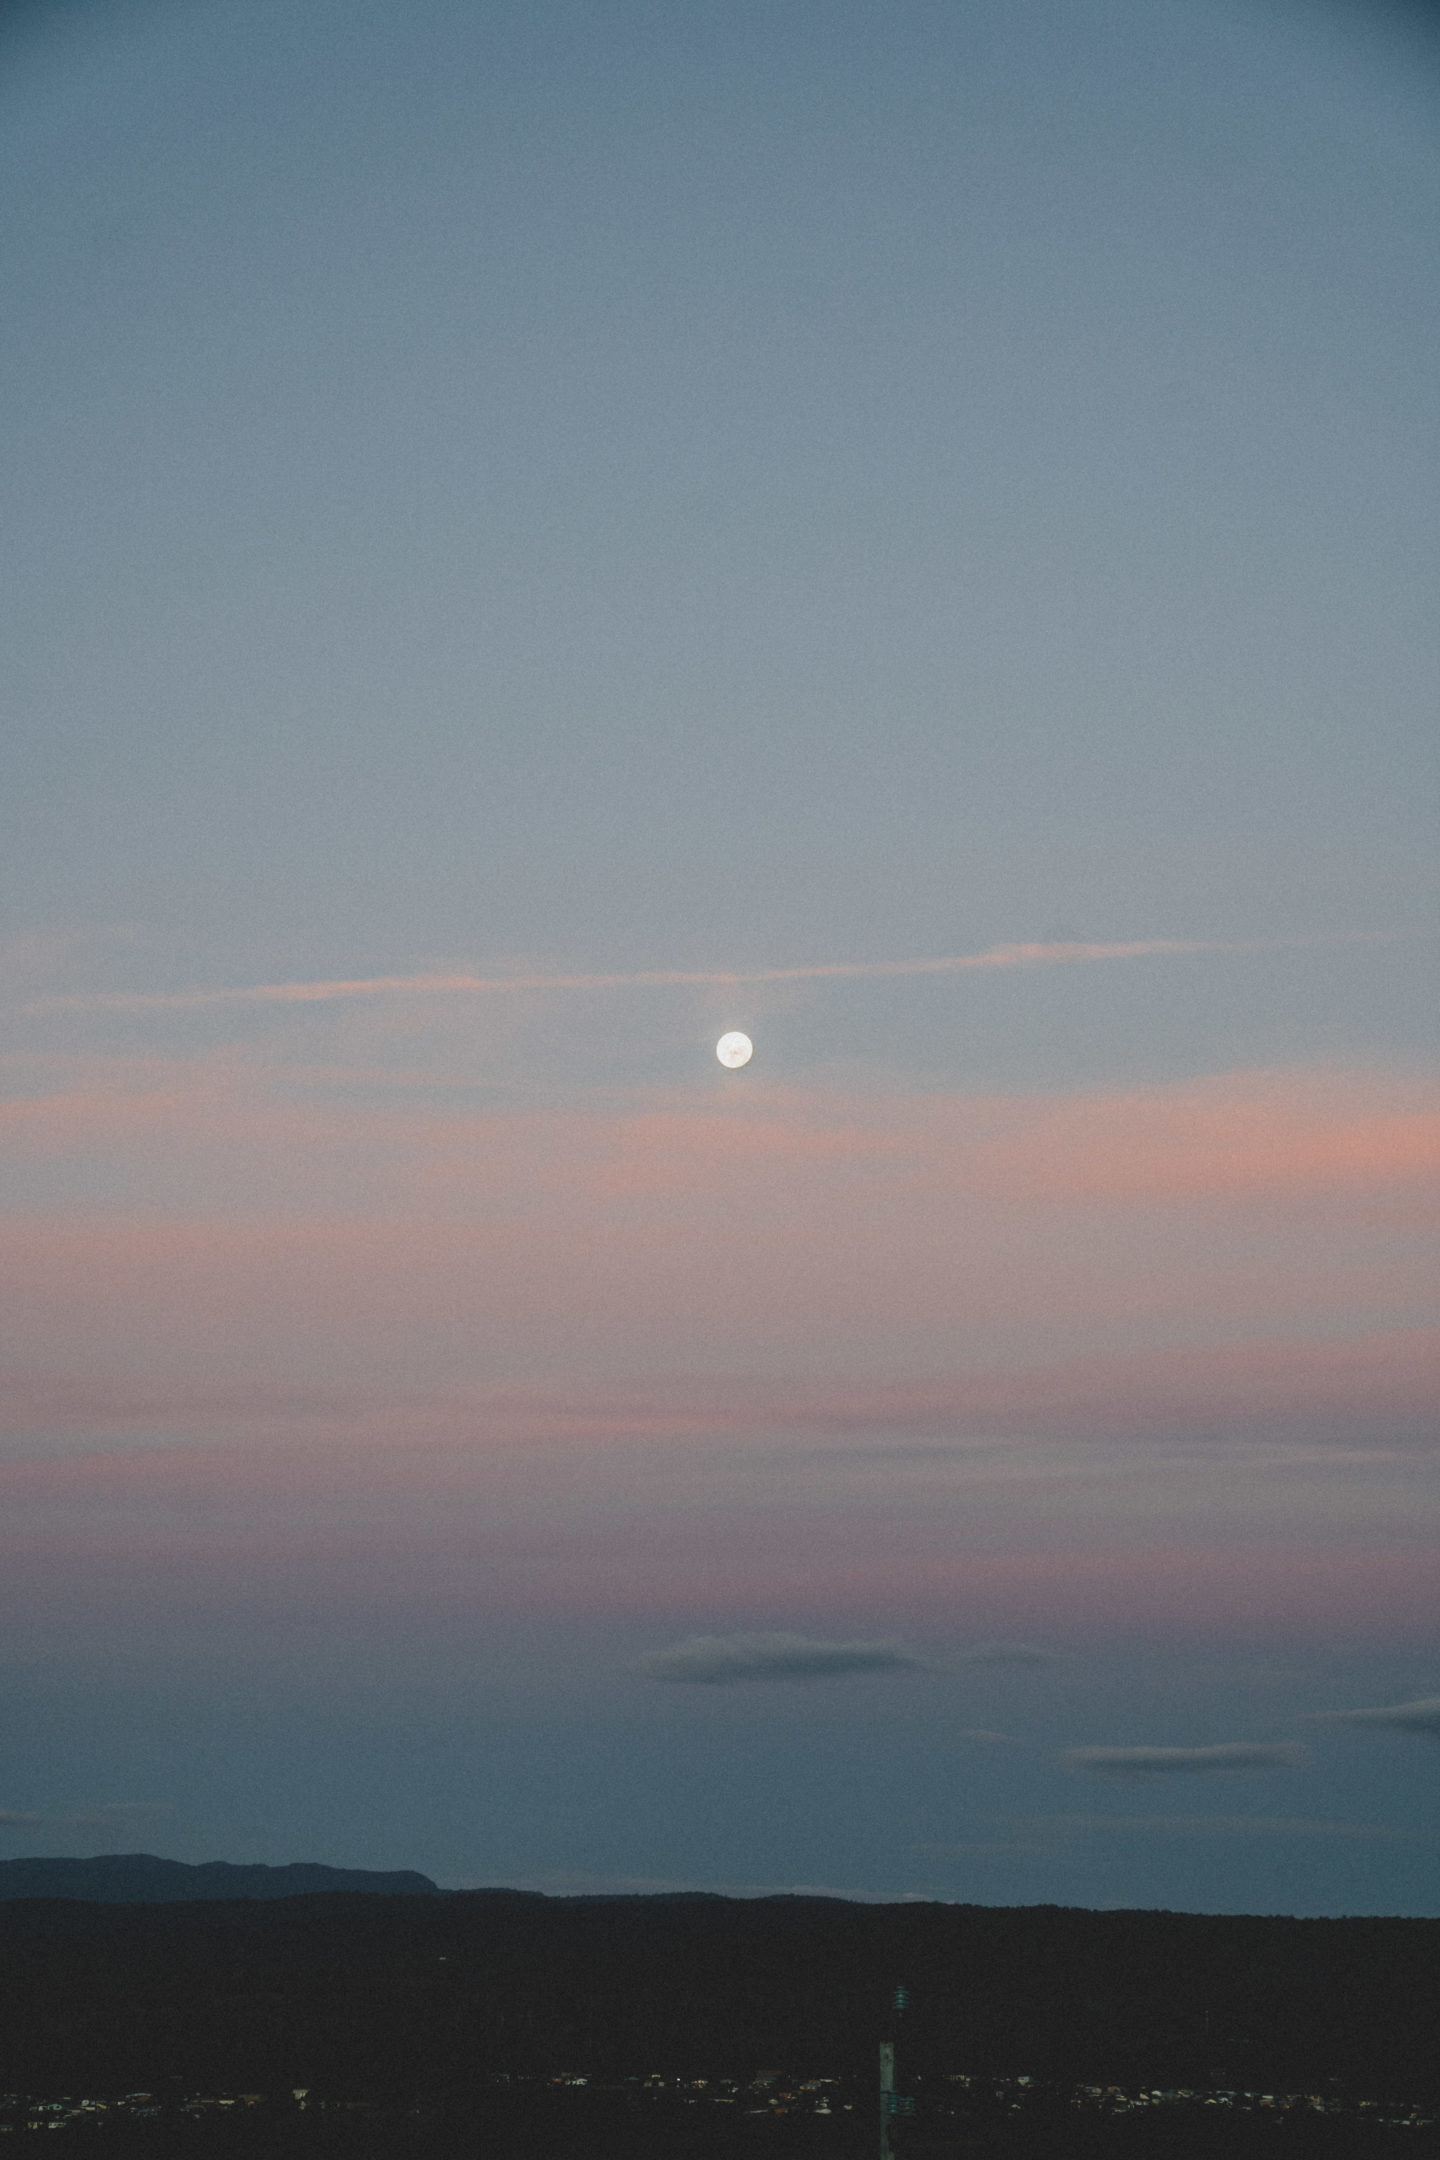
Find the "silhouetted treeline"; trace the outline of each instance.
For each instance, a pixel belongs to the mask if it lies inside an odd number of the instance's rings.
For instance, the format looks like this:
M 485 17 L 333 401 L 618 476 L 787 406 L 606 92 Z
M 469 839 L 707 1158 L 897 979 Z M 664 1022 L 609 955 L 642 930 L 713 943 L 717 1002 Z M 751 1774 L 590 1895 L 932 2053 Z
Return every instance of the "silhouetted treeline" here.
M 287 2092 L 297 2086 L 395 2108 L 492 2105 L 496 2073 L 712 2076 L 858 2074 L 871 2062 L 889 1987 L 903 1977 L 913 1998 L 901 2040 L 904 2069 L 928 2078 L 956 2071 L 1128 2085 L 1269 2087 L 1425 2098 L 1435 2092 L 1440 2021 L 1440 1922 L 1396 1919 L 1310 1920 L 924 1905 L 870 1906 L 807 1897 L 736 1901 L 707 1897 L 563 1899 L 488 1892 L 414 1898 L 304 1897 L 269 1903 L 114 1906 L 29 1900 L 0 1906 L 0 2085 L 21 2091 L 120 2092 L 181 2082 L 192 2090 Z

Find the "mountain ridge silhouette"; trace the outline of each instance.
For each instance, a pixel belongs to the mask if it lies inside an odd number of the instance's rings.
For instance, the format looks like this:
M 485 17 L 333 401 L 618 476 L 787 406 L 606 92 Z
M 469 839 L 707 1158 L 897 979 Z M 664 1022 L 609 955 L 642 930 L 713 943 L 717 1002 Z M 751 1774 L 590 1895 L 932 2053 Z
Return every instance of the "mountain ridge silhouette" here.
M 143 1853 L 89 1857 L 21 1857 L 0 1861 L 0 1903 L 28 1899 L 55 1899 L 116 1904 L 139 1904 L 266 1900 L 325 1893 L 396 1896 L 441 1895 L 438 1885 L 416 1870 L 378 1871 L 332 1867 L 318 1862 L 295 1862 L 283 1865 L 243 1864 L 220 1861 L 192 1864 Z

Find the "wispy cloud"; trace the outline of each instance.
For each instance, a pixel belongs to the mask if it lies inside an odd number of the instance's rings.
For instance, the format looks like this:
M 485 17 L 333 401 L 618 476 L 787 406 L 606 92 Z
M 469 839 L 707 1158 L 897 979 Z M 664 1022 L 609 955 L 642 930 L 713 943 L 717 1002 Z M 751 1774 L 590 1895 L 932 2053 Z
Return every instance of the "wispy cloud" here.
M 1110 1452 L 1111 1441 L 1149 1441 L 1158 1430 L 1179 1437 L 1188 1463 L 1198 1434 L 1210 1461 L 1234 1444 L 1247 1465 L 1255 1460 L 1255 1431 L 1313 1426 L 1327 1406 L 1353 1430 L 1367 1406 L 1393 1429 L 1405 1417 L 1417 1420 L 1440 1375 L 1440 1334 L 1391 1330 L 1327 1344 L 1292 1336 L 1131 1356 L 828 1386 L 798 1380 L 736 1381 L 702 1371 L 645 1375 L 607 1383 L 588 1376 L 463 1388 L 284 1383 L 257 1374 L 195 1379 L 157 1368 L 138 1378 L 121 1365 L 87 1375 L 15 1368 L 0 1374 L 0 1435 L 59 1434 L 78 1441 L 133 1434 L 184 1442 L 195 1436 L 317 1438 L 356 1445 L 377 1439 L 441 1442 L 699 1438 L 748 1444 L 775 1434 L 793 1463 L 883 1464 L 906 1443 L 853 1444 L 854 1433 L 998 1423 L 1004 1437 L 983 1443 L 981 1461 L 1036 1463 L 1044 1478 L 1087 1463 L 1098 1446 L 1109 1469 L 1135 1458 Z M 945 1443 L 915 1452 L 967 1464 L 978 1451 Z M 1356 1447 L 1344 1460 L 1393 1462 L 1396 1452 Z
M 109 1803 L 83 1810 L 54 1812 L 0 1809 L 0 1829 L 61 1828 L 93 1828 L 113 1830 L 131 1824 L 161 1818 L 173 1812 L 169 1803 Z
M 1080 1839 L 1100 1836 L 1297 1841 L 1323 1841 L 1429 1845 L 1439 1842 L 1435 1837 L 1411 1829 L 1289 1816 L 1174 1813 L 1148 1815 L 1069 1812 L 1007 1819 L 978 1826 L 989 1831 L 988 1837 L 911 1846 L 910 1850 L 938 1857 L 965 1856 L 988 1852 L 1049 1852 Z
M 1062 1757 L 1068 1769 L 1126 1780 L 1185 1774 L 1232 1774 L 1297 1769 L 1307 1761 L 1307 1751 L 1297 1743 L 1263 1743 L 1234 1742 L 1195 1747 L 1146 1746 L 1091 1746 L 1068 1749 Z
M 1393 1705 L 1318 1714 L 1311 1722 L 1335 1723 L 1359 1727 L 1388 1729 L 1440 1738 L 1440 1695 Z
M 1259 945 L 1211 940 L 1148 939 L 1110 942 L 1039 942 L 1004 944 L 975 953 L 881 961 L 833 961 L 754 970 L 659 970 L 561 973 L 529 972 L 490 975 L 461 971 L 314 980 L 165 992 L 104 992 L 50 996 L 29 1001 L 27 1011 L 103 1010 L 184 1010 L 251 1004 L 310 1004 L 364 998 L 418 996 L 483 996 L 519 992 L 542 993 L 698 987 L 724 988 L 832 980 L 894 978 L 1190 954 L 1272 949 L 1272 940 Z
M 998 1641 L 978 1644 L 953 1654 L 946 1662 L 951 1665 L 978 1667 L 1004 1666 L 1038 1668 L 1054 1662 L 1052 1652 L 1028 1643 Z
M 1185 1814 L 1163 1815 L 1066 1814 L 1049 1819 L 1058 1831 L 1084 1834 L 1151 1835 L 1193 1837 L 1329 1840 L 1371 1842 L 1423 1843 L 1434 1842 L 1413 1831 L 1383 1826 L 1280 1816 Z
M 907 1672 L 927 1669 L 925 1662 L 895 1639 L 847 1642 L 815 1640 L 794 1634 L 772 1633 L 692 1637 L 671 1647 L 646 1654 L 638 1662 L 641 1670 L 654 1680 L 705 1685 L 719 1685 L 750 1681 L 813 1680 L 876 1672 Z

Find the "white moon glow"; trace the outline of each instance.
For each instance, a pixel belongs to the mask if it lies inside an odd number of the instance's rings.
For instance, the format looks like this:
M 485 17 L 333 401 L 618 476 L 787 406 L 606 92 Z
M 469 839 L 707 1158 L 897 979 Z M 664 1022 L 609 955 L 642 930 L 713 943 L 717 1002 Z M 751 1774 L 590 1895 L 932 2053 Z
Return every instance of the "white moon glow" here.
M 727 1068 L 736 1069 L 748 1063 L 753 1053 L 753 1044 L 750 1038 L 742 1032 L 734 1031 L 722 1036 L 716 1046 L 716 1055 L 720 1063 Z

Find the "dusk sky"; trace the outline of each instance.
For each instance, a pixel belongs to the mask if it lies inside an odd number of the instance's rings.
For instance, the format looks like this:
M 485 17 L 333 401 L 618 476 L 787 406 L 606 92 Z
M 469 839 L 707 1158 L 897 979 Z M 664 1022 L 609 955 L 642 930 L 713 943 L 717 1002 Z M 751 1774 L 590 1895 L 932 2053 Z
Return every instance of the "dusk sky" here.
M 1295 1913 L 1440 1913 L 1440 1569 L 1436 1533 L 1440 572 L 1440 46 L 1418 11 L 1311 0 L 553 0 L 40 0 L 0 24 L 0 1014 L 0 1850 L 422 1868 L 447 1885 L 768 1890 Z M 715 1060 L 725 1029 L 754 1037 L 743 1070 Z

